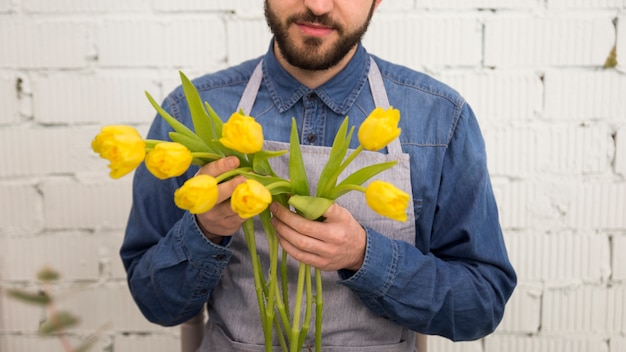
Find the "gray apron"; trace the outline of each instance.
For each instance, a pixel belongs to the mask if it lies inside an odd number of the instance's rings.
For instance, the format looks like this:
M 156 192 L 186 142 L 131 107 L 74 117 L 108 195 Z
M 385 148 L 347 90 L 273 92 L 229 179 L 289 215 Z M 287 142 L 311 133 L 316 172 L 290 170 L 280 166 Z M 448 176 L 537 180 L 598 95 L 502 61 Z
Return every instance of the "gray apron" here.
M 243 233 L 233 235 L 231 246 L 233 256 L 208 302 L 208 320 L 203 341 L 198 351 L 232 351 L 253 352 L 264 351 L 264 340 L 254 287 L 252 266 Z M 322 337 L 323 351 L 332 352 L 404 352 L 415 351 L 415 333 L 392 322 L 374 313 L 366 307 L 352 291 L 344 286 L 337 284 L 338 276 L 337 272 L 323 272 L 323 325 Z M 401 240 L 414 245 L 415 241 L 414 213 L 410 208 L 407 219 L 404 223 L 388 219 L 375 213 L 367 206 L 362 193 L 354 191 L 339 198 L 336 203 L 348 209 L 362 225 L 369 227 L 395 240 Z M 388 147 L 388 154 L 363 151 L 351 164 L 340 179 L 354 171 L 372 164 L 398 159 L 398 164 L 378 175 L 375 179 L 388 181 L 411 195 L 409 156 L 402 153 L 399 140 L 395 139 Z M 302 151 L 312 194 L 317 180 L 328 158 L 330 148 L 302 145 Z M 376 106 L 387 108 L 389 104 L 380 72 L 376 64 L 371 60 L 369 81 Z M 259 63 L 248 84 L 240 102 L 240 106 L 246 114 L 250 112 L 262 80 L 262 63 Z M 269 259 L 267 241 L 261 226 L 257 221 L 257 247 L 263 267 L 267 267 Z M 277 174 L 287 178 L 289 161 L 288 156 L 271 159 L 272 166 Z M 289 292 L 294 294 L 298 263 L 290 257 L 289 268 Z M 307 351 L 307 344 L 313 351 L 315 331 L 315 307 L 313 307 L 312 323 L 303 350 Z M 265 148 L 269 150 L 289 150 L 288 143 L 266 141 Z M 294 298 L 290 296 L 290 305 L 294 302 Z M 280 351 L 280 347 L 275 347 L 274 351 Z M 278 346 L 276 337 L 273 345 Z

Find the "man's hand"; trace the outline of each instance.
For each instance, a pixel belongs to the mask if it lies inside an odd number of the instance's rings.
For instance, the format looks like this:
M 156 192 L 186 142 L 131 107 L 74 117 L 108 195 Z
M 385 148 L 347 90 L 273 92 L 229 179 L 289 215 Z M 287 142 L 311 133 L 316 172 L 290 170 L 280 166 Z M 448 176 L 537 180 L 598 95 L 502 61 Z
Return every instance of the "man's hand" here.
M 345 269 L 356 271 L 360 269 L 364 261 L 366 242 L 366 233 L 363 227 L 356 221 L 348 210 L 334 203 L 328 209 L 324 214 L 325 220 L 321 222 L 308 220 L 292 212 L 288 209 L 274 202 L 270 208 L 273 214 L 272 222 L 276 229 L 281 246 L 290 255 L 299 261 L 325 271 L 331 271 Z
M 229 200 L 235 188 L 240 184 L 245 182 L 245 178 L 240 175 L 228 181 L 218 184 L 219 193 L 217 203 L 212 209 L 205 213 L 196 215 L 197 221 L 205 236 L 210 240 L 216 243 L 221 243 L 222 237 L 233 235 L 240 227 L 244 220 L 239 217 L 232 209 Z M 235 157 L 227 157 L 215 161 L 203 166 L 198 172 L 198 174 L 204 174 L 216 177 L 239 166 L 239 160 Z

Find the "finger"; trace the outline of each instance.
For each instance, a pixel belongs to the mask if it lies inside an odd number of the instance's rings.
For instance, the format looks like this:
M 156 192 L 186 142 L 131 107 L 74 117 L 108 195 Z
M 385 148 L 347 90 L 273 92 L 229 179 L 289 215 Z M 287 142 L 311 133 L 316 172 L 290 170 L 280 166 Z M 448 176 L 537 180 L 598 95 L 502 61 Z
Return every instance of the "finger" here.
M 214 177 L 216 177 L 228 171 L 233 170 L 239 166 L 239 158 L 232 156 L 222 158 L 207 164 L 200 168 L 197 174 L 205 174 Z
M 232 179 L 221 183 L 218 186 L 218 198 L 217 203 L 221 203 L 225 201 L 232 196 L 232 194 L 236 187 L 246 181 L 246 178 L 243 176 L 237 176 Z
M 320 224 L 319 222 L 308 220 L 298 215 L 287 208 L 277 203 L 271 204 L 270 210 L 275 218 L 276 221 L 282 222 L 285 226 L 290 228 L 301 234 L 309 235 L 316 233 Z

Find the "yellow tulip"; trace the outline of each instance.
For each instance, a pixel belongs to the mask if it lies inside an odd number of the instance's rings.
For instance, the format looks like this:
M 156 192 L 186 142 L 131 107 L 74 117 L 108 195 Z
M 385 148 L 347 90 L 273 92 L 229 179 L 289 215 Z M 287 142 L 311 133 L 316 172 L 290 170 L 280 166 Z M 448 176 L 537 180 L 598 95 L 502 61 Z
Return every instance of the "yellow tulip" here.
M 231 207 L 241 218 L 246 219 L 250 218 L 264 211 L 272 201 L 271 193 L 259 182 L 253 179 L 249 179 L 236 187 L 231 197 Z
M 372 151 L 380 150 L 400 135 L 401 129 L 397 127 L 400 119 L 400 111 L 391 107 L 385 110 L 377 106 L 363 122 L 360 127 L 358 133 L 358 139 L 361 145 L 366 149 Z
M 236 151 L 247 154 L 256 153 L 262 149 L 264 140 L 262 126 L 251 117 L 238 113 L 234 113 L 222 127 L 222 138 L 220 138 L 220 142 L 225 146 Z
M 129 173 L 139 166 L 144 159 L 145 155 L 145 142 L 136 129 L 130 126 L 120 125 L 110 125 L 102 128 L 100 133 L 94 138 L 91 144 L 93 151 L 99 154 L 101 158 L 109 160 L 110 176 L 115 179 L 119 178 Z
M 376 213 L 389 218 L 403 222 L 407 220 L 407 216 L 406 212 L 409 204 L 409 195 L 391 184 L 383 181 L 372 181 L 366 189 L 365 194 L 366 202 Z
M 162 180 L 172 177 L 176 177 L 181 175 L 190 167 L 193 158 L 188 148 L 179 143 L 171 142 L 163 142 L 156 145 L 153 150 L 149 151 L 146 156 L 145 161 L 147 169 L 156 177 Z
M 216 204 L 219 194 L 217 185 L 217 181 L 214 177 L 207 175 L 197 175 L 187 180 L 180 188 L 175 191 L 174 198 L 175 203 L 179 208 L 190 211 L 190 213 L 197 214 L 203 213 L 208 211 Z

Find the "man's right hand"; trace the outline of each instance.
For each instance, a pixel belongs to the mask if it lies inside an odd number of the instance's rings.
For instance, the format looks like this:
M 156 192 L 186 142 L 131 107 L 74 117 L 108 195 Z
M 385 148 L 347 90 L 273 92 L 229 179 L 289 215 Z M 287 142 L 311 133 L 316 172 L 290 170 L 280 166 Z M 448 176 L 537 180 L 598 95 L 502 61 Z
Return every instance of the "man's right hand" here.
M 230 203 L 230 198 L 234 190 L 237 186 L 245 181 L 244 176 L 236 176 L 235 178 L 219 184 L 218 187 L 219 193 L 216 205 L 210 211 L 196 215 L 197 222 L 206 237 L 214 243 L 221 243 L 222 237 L 233 235 L 240 227 L 244 220 L 237 213 L 232 210 Z M 220 159 L 205 165 L 198 171 L 198 174 L 204 174 L 216 177 L 226 172 L 233 170 L 239 166 L 239 160 L 233 156 Z

